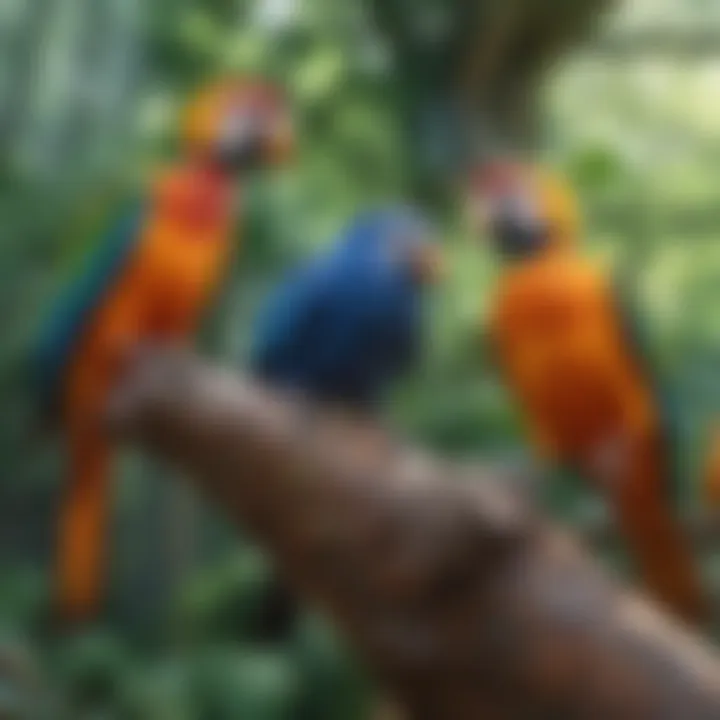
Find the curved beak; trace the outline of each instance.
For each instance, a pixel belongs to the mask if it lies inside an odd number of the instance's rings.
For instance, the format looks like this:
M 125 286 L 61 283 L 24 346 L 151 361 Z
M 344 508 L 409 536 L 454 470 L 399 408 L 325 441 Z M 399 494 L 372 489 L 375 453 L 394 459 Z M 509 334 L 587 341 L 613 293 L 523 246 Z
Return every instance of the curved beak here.
M 292 120 L 289 114 L 282 114 L 277 118 L 267 130 L 266 151 L 268 164 L 275 166 L 284 164 L 290 161 L 295 153 L 296 145 L 294 127 Z
M 441 250 L 436 244 L 430 243 L 423 243 L 413 250 L 410 262 L 413 276 L 423 285 L 434 285 L 440 282 L 446 276 L 446 264 L 444 256 Z

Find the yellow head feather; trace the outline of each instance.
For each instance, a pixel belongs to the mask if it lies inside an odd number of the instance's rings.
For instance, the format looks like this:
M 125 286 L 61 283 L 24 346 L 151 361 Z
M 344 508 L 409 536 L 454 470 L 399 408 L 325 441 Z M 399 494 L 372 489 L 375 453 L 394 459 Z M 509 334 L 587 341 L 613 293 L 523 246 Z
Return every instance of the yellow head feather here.
M 187 105 L 182 124 L 182 140 L 185 147 L 192 153 L 204 154 L 213 144 L 214 140 L 217 135 L 219 119 L 230 104 L 231 99 L 236 92 L 238 83 L 226 80 L 202 89 Z
M 532 169 L 529 179 L 538 198 L 540 210 L 547 225 L 551 240 L 551 246 L 556 249 L 565 249 L 575 246 L 579 241 L 582 223 L 578 199 L 568 182 L 556 174 L 544 169 Z
M 240 108 L 247 107 L 279 113 L 283 105 L 283 100 L 277 89 L 261 81 L 238 78 L 225 78 L 203 88 L 187 105 L 182 122 L 182 140 L 186 149 L 193 154 L 203 154 L 212 151 L 221 131 L 222 124 L 229 113 Z

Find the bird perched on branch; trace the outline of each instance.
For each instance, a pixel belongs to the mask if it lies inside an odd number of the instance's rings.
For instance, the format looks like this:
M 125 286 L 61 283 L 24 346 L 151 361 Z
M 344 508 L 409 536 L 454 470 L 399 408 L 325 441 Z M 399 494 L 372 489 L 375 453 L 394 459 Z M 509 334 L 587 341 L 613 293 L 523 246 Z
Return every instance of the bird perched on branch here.
M 349 223 L 329 250 L 295 270 L 281 283 L 260 314 L 252 360 L 253 372 L 271 386 L 300 393 L 311 400 L 334 405 L 370 417 L 375 416 L 391 385 L 414 368 L 420 357 L 422 346 L 424 290 L 438 279 L 442 264 L 431 226 L 419 212 L 406 206 L 362 212 Z M 291 595 L 279 583 L 268 592 L 266 617 L 261 622 L 263 637 L 272 639 L 285 636 L 290 632 L 295 614 L 295 605 Z
M 273 385 L 300 391 L 314 400 L 336 404 L 363 411 L 371 411 L 377 407 L 391 383 L 412 369 L 421 351 L 423 289 L 437 278 L 441 261 L 430 225 L 417 211 L 403 207 L 361 213 L 347 226 L 331 250 L 295 271 L 280 286 L 260 318 L 253 359 L 255 372 Z
M 695 622 L 704 617 L 707 607 L 696 564 L 676 513 L 673 483 L 677 481 L 667 414 L 632 318 L 607 273 L 583 256 L 579 248 L 580 220 L 576 199 L 562 180 L 539 169 L 512 162 L 496 161 L 483 166 L 474 175 L 469 203 L 475 220 L 488 231 L 495 249 L 504 261 L 490 312 L 488 341 L 501 373 L 519 402 L 538 453 L 551 464 L 573 468 L 606 494 L 622 534 L 649 591 L 678 615 Z
M 42 403 L 46 412 L 57 419 L 67 445 L 69 470 L 60 512 L 57 548 L 57 605 L 62 618 L 81 621 L 96 612 L 103 588 L 104 548 L 113 447 L 103 431 L 101 420 L 109 393 L 118 376 L 123 359 L 134 345 L 147 341 L 191 342 L 205 310 L 221 284 L 234 242 L 235 178 L 247 179 L 257 168 L 283 163 L 291 150 L 292 134 L 289 110 L 277 89 L 256 80 L 228 79 L 206 88 L 188 105 L 183 127 L 183 151 L 178 163 L 158 175 L 137 207 L 123 214 L 98 243 L 93 255 L 54 308 L 38 344 L 36 359 Z

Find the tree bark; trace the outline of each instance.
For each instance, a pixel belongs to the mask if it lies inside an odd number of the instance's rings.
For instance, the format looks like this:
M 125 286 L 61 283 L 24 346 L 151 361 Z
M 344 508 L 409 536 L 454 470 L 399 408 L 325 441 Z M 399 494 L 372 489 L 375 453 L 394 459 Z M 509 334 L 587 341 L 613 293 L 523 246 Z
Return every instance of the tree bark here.
M 491 718 L 708 719 L 720 717 L 720 662 L 708 647 L 640 598 L 618 589 L 570 539 L 537 516 L 512 489 L 512 479 L 489 469 L 462 467 L 400 446 L 359 421 L 271 395 L 226 372 L 210 369 L 183 353 L 149 349 L 135 357 L 110 409 L 111 426 L 119 433 L 172 460 L 188 471 L 202 490 L 269 549 L 299 593 L 331 615 L 381 681 L 414 718 L 463 719 Z
M 540 92 L 545 78 L 555 62 L 576 45 L 590 37 L 601 16 L 614 4 L 614 0 L 487 0 L 368 0 L 371 20 L 392 51 L 400 116 L 408 142 L 405 160 L 415 193 L 423 202 L 443 201 L 456 187 L 457 179 L 479 156 L 533 148 L 537 143 L 540 112 Z

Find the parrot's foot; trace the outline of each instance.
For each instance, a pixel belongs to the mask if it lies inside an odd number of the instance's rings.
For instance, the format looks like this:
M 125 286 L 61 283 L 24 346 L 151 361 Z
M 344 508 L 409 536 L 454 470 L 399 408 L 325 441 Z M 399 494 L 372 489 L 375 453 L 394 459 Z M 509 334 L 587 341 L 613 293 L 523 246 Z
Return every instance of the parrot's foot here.
M 169 343 L 155 346 L 146 346 L 138 345 L 129 350 L 122 359 L 122 370 L 119 381 L 112 394 L 103 419 L 104 423 L 112 431 L 121 432 L 131 426 L 142 423 L 148 407 L 155 404 L 159 404 L 162 399 L 172 394 L 176 388 L 187 384 L 186 379 L 193 365 L 192 356 L 185 347 Z

